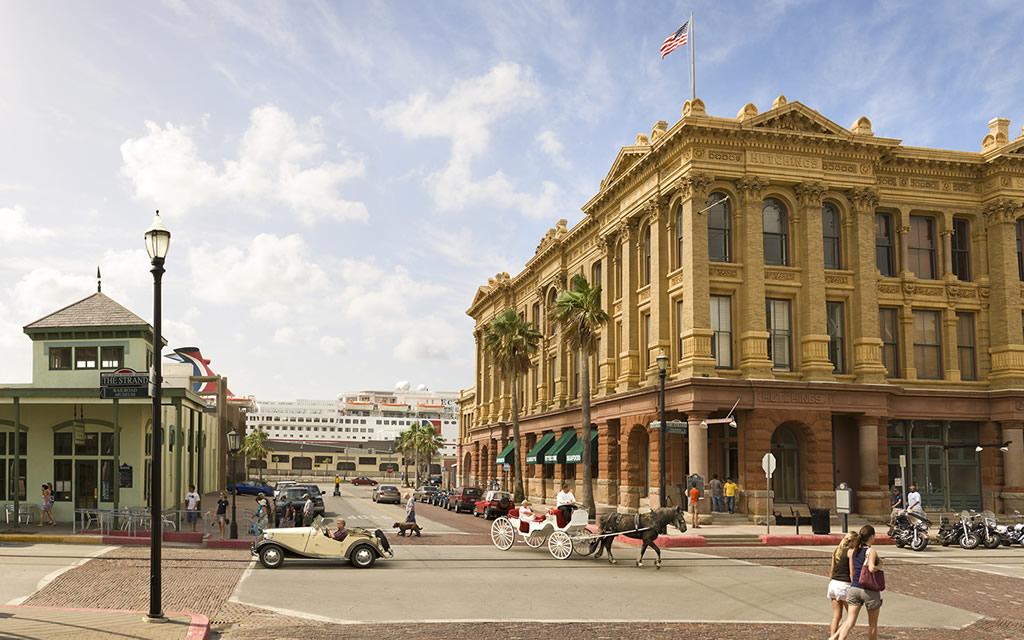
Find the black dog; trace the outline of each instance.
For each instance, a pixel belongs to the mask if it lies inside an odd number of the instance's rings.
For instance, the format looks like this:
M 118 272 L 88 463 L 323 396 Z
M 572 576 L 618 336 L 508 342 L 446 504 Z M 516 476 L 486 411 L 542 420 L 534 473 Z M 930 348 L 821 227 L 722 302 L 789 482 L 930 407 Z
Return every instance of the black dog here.
M 403 537 L 408 533 L 410 535 L 414 532 L 417 537 L 420 537 L 422 528 L 418 524 L 410 522 L 395 522 L 392 527 L 399 529 L 398 536 Z

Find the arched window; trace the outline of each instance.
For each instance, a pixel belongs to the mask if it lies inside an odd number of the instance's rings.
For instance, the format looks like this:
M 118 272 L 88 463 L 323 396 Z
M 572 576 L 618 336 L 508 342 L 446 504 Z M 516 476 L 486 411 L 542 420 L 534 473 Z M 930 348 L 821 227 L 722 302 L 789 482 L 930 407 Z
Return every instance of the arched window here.
M 642 245 L 641 249 L 643 262 L 641 268 L 642 277 L 643 277 L 642 285 L 648 285 L 651 281 L 651 225 L 647 225 L 644 230 L 642 238 Z
M 840 234 L 840 225 L 839 212 L 833 204 L 825 203 L 822 207 L 822 220 L 824 267 L 828 269 L 842 269 Z
M 675 222 L 676 232 L 676 249 L 675 253 L 676 257 L 676 261 L 675 266 L 677 269 L 683 267 L 683 208 L 681 204 L 677 206 L 677 213 Z
M 765 265 L 776 266 L 788 266 L 788 217 L 786 209 L 782 202 L 774 198 L 764 199 L 762 210 L 763 226 L 764 259 Z
M 718 193 L 712 193 L 708 200 L 708 204 L 711 208 L 707 212 L 708 220 L 709 260 L 713 262 L 731 262 L 731 234 L 730 230 L 731 218 L 730 205 L 724 194 Z

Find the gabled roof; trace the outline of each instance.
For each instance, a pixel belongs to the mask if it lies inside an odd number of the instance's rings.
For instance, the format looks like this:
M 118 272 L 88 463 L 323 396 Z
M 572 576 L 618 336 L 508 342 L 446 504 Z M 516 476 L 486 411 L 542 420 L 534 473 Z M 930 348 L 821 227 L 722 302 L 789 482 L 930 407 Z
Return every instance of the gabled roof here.
M 136 326 L 149 327 L 149 323 L 104 294 L 98 292 L 29 324 L 23 328 L 26 333 L 35 330 L 47 329 L 121 327 Z
M 620 175 L 625 172 L 643 157 L 651 149 L 650 145 L 635 145 L 621 148 L 618 154 L 605 178 L 602 182 L 602 185 L 610 184 L 614 180 Z
M 773 108 L 763 113 L 745 118 L 743 124 L 755 128 L 788 130 L 792 131 L 840 136 L 849 139 L 853 134 L 847 129 L 825 117 L 818 112 L 797 101 L 793 101 Z

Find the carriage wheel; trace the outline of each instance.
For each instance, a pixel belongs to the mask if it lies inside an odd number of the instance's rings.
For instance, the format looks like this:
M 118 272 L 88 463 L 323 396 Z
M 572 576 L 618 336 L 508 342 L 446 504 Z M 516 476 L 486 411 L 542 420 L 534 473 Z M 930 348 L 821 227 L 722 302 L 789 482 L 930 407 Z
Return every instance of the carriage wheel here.
M 573 544 L 573 552 L 582 556 L 587 556 L 591 554 L 597 549 L 599 538 L 594 535 L 583 534 L 581 535 L 573 536 L 572 540 Z
M 513 525 L 507 517 L 499 517 L 492 523 L 491 530 L 491 537 L 492 541 L 496 547 L 502 550 L 507 550 L 513 545 L 515 536 L 515 530 Z
M 548 540 L 548 536 L 544 535 L 532 535 L 524 537 L 526 538 L 524 540 L 528 547 L 535 549 L 541 547 Z
M 563 560 L 569 558 L 573 549 L 573 544 L 571 538 L 563 531 L 555 531 L 548 539 L 548 547 L 550 552 L 556 559 Z

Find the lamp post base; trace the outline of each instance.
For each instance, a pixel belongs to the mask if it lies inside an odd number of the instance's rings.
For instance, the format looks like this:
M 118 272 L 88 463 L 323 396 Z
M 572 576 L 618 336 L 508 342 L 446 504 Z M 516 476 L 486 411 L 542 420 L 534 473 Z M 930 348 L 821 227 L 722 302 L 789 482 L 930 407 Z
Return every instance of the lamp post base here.
M 168 618 L 161 612 L 159 616 L 153 616 L 148 614 L 143 617 L 143 621 L 149 623 L 156 623 L 156 624 L 168 622 Z

